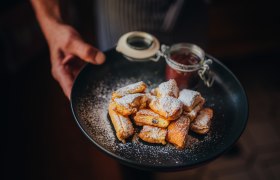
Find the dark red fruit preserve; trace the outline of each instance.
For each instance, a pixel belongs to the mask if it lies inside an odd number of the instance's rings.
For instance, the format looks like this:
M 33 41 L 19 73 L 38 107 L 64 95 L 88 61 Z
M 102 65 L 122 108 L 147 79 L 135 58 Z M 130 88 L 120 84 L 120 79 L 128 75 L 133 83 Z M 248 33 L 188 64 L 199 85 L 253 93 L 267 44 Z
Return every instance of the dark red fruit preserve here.
M 192 87 L 197 83 L 198 79 L 197 71 L 187 72 L 183 72 L 174 69 L 168 65 L 166 65 L 166 79 L 175 79 L 180 89 L 186 88 L 190 88 Z M 170 56 L 170 60 L 171 59 L 176 62 L 185 65 L 194 65 L 199 63 L 200 62 L 200 58 L 198 56 L 191 52 L 177 51 L 173 51 L 175 52 L 171 52 Z

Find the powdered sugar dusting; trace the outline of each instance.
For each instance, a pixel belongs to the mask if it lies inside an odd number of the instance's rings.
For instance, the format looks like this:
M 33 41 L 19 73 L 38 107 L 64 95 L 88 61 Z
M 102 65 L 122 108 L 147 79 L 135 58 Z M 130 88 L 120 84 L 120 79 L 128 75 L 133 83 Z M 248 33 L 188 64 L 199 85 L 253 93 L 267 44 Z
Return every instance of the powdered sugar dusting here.
M 199 114 L 196 118 L 193 123 L 198 126 L 205 127 L 207 127 L 209 124 L 212 117 L 212 110 L 208 109 L 210 108 L 204 108 L 206 109 L 202 109 L 199 113 Z
M 144 125 L 142 131 L 140 132 L 147 132 L 149 133 L 149 137 L 156 140 L 158 139 L 162 139 L 160 138 L 165 137 L 167 132 L 166 129 L 162 129 L 160 128 L 147 125 Z
M 134 94 L 130 94 L 126 95 L 121 98 L 116 98 L 114 101 L 119 104 L 127 108 L 131 107 L 130 106 L 130 104 L 132 104 L 135 100 L 135 99 L 139 97 L 144 96 L 144 94 L 138 93 Z
M 109 117 L 108 112 L 108 106 L 111 99 L 111 94 L 112 96 L 113 89 L 131 85 L 136 82 L 143 83 L 140 79 L 142 79 L 149 84 L 153 84 L 152 87 L 158 85 L 161 80 L 154 81 L 152 82 L 146 78 L 137 78 L 133 77 L 120 79 L 117 77 L 111 77 L 113 78 L 105 79 L 101 80 L 93 84 L 86 87 L 85 88 L 88 92 L 87 96 L 80 98 L 78 103 L 79 105 L 77 109 L 77 114 L 79 114 L 79 117 L 86 127 L 87 127 L 88 131 L 87 133 L 97 142 L 101 143 L 107 148 L 113 151 L 117 151 L 123 146 L 121 142 L 119 142 L 115 134 L 115 131 Z M 129 98 L 129 94 L 127 99 L 122 102 L 127 102 L 134 98 Z M 136 97 L 144 94 L 138 93 L 140 94 L 133 94 L 132 97 L 134 96 Z
M 219 136 L 210 132 L 204 136 L 193 134 L 188 135 L 187 144 L 185 150 L 179 150 L 172 145 L 167 143 L 166 145 L 145 143 L 142 140 L 136 141 L 129 140 L 124 144 L 117 139 L 113 126 L 108 116 L 108 105 L 113 91 L 111 87 L 119 88 L 131 83 L 137 82 L 139 79 L 133 77 L 124 79 L 115 79 L 113 78 L 109 80 L 102 80 L 95 84 L 87 87 L 90 95 L 79 99 L 80 101 L 78 111 L 79 116 L 85 123 L 88 128 L 88 133 L 92 139 L 103 147 L 117 155 L 126 159 L 137 159 L 137 163 L 152 164 L 157 166 L 171 163 L 175 165 L 185 163 L 186 159 L 193 161 L 204 156 L 204 147 L 208 144 L 220 138 Z M 178 99 L 170 97 L 163 97 L 161 103 L 166 110 L 172 112 L 169 110 L 179 108 L 181 102 L 175 101 L 172 99 Z M 155 87 L 163 80 L 157 79 L 151 84 Z M 136 132 L 140 131 L 141 127 L 136 127 Z M 138 77 L 142 79 L 144 77 Z
M 158 104 L 160 108 L 161 109 L 167 113 L 169 115 L 167 116 L 171 116 L 174 115 L 174 111 L 175 112 L 182 108 L 182 103 L 177 99 L 170 96 L 166 96 L 158 99 Z
M 200 118 L 197 119 L 199 120 L 196 120 L 193 122 L 199 126 L 207 126 L 207 125 L 209 121 L 209 116 L 205 115 L 201 117 L 200 115 Z
M 115 92 L 121 96 L 123 96 L 130 93 L 131 92 L 135 91 L 139 86 L 145 85 L 146 84 L 142 81 L 136 83 L 134 83 L 118 89 L 118 90 Z
M 172 96 L 176 98 L 177 98 L 179 93 L 179 89 L 175 80 L 174 79 L 170 79 L 169 81 L 161 83 L 158 87 L 158 91 L 162 97 L 165 96 Z
M 182 89 L 184 90 L 181 90 L 179 94 L 179 98 L 178 99 L 186 106 L 190 106 L 194 103 L 195 97 L 200 95 L 200 93 L 199 92 L 187 89 Z
M 176 149 L 173 145 L 167 143 L 166 145 L 146 143 L 140 140 L 134 141 L 128 139 L 125 145 L 116 138 L 115 131 L 108 115 L 108 104 L 110 100 L 112 92 L 116 89 L 129 85 L 136 82 L 144 81 L 150 89 L 157 87 L 161 82 L 165 81 L 163 73 L 165 72 L 157 63 L 155 68 L 151 70 L 150 68 L 141 68 L 141 71 L 136 71 L 128 75 L 126 69 L 121 67 L 116 71 L 107 72 L 106 78 L 93 78 L 96 72 L 94 69 L 81 80 L 88 83 L 79 83 L 77 86 L 79 91 L 74 98 L 75 108 L 75 115 L 81 124 L 83 129 L 92 141 L 104 150 L 123 160 L 128 160 L 140 165 L 146 165 L 158 167 L 161 166 L 184 166 L 195 163 L 196 161 L 209 155 L 209 146 L 214 147 L 220 146 L 224 128 L 220 128 L 225 124 L 220 120 L 226 118 L 225 113 L 216 114 L 209 132 L 205 135 L 198 135 L 190 132 L 188 136 L 187 145 L 185 149 L 181 150 Z M 216 113 L 217 108 L 219 112 L 224 112 L 223 99 L 225 92 L 221 87 L 214 86 L 214 89 L 208 89 L 203 86 L 197 91 L 205 93 L 202 96 L 206 98 L 207 106 L 213 108 Z M 216 104 L 217 98 L 213 96 L 217 92 L 221 92 L 218 97 L 222 100 Z M 140 131 L 141 127 L 136 127 L 136 132 Z

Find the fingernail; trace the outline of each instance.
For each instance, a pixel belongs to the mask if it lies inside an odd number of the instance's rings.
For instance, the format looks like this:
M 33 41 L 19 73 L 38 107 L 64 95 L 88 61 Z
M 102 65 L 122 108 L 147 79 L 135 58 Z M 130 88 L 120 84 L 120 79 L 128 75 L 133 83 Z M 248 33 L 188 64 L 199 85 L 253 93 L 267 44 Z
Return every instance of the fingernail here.
M 99 51 L 96 55 L 95 60 L 97 64 L 101 64 L 104 63 L 106 58 L 104 53 L 103 53 Z

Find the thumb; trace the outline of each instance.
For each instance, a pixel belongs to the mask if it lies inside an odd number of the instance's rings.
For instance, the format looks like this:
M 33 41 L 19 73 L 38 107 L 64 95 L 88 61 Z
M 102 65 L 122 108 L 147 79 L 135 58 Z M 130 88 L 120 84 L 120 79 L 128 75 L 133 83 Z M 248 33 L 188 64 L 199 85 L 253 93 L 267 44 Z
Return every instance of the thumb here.
M 86 61 L 87 62 L 94 64 L 100 64 L 104 63 L 105 59 L 105 56 L 101 51 L 89 44 L 80 39 L 74 39 L 69 48 L 70 53 L 73 54 L 81 59 Z

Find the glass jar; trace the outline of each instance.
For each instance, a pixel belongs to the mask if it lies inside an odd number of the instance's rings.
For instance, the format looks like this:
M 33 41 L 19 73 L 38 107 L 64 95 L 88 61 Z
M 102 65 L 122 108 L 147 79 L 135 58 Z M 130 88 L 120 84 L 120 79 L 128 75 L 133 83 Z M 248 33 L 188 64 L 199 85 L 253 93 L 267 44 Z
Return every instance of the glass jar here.
M 181 88 L 191 88 L 195 86 L 198 82 L 199 78 L 206 79 L 202 76 L 205 72 L 202 73 L 202 69 L 204 71 L 209 70 L 209 66 L 207 66 L 213 62 L 210 60 L 205 60 L 205 54 L 203 50 L 195 44 L 185 43 L 179 43 L 173 45 L 170 47 L 163 45 L 162 46 L 161 50 L 164 55 L 167 64 L 166 69 L 166 78 L 167 80 L 171 79 L 175 79 L 180 89 Z M 209 84 L 210 86 L 210 81 Z
M 122 53 L 128 60 L 133 61 L 148 61 L 146 60 L 158 61 L 162 57 L 164 58 L 167 64 L 166 67 L 166 80 L 175 79 L 180 89 L 187 88 L 191 88 L 195 86 L 199 80 L 199 78 L 203 80 L 205 84 L 209 87 L 211 87 L 214 81 L 213 76 L 209 72 L 209 66 L 213 61 L 210 59 L 205 60 L 205 52 L 198 46 L 194 44 L 186 43 L 180 43 L 169 46 L 165 45 L 161 45 L 161 49 L 158 39 L 153 36 L 145 32 L 134 31 L 124 34 L 119 40 L 116 49 L 117 51 Z

